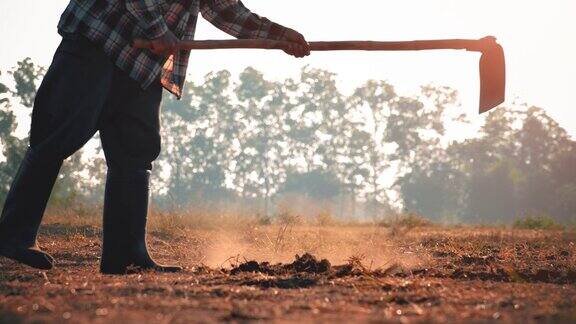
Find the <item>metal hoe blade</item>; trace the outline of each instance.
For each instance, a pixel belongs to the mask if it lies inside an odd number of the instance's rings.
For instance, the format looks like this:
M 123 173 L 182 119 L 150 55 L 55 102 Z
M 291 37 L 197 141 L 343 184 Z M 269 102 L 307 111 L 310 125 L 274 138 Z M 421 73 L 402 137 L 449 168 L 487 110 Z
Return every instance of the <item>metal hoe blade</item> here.
M 480 113 L 486 112 L 504 102 L 506 93 L 506 72 L 504 51 L 501 45 L 499 45 L 493 37 L 482 39 L 485 44 L 481 50 L 482 54 L 480 61 Z

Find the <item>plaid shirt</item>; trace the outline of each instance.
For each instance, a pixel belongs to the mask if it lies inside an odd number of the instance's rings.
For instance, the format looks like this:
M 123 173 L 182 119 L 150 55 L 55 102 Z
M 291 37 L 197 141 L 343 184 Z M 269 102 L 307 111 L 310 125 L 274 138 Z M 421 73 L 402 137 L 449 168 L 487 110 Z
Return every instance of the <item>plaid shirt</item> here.
M 58 28 L 60 34 L 78 33 L 101 46 L 105 52 L 117 66 L 139 82 L 144 89 L 159 78 L 162 86 L 180 98 L 182 94 L 190 51 L 182 50 L 166 58 L 154 55 L 148 50 L 134 49 L 130 44 L 131 40 L 137 38 L 155 39 L 170 30 L 181 40 L 194 40 L 198 12 L 212 24 L 227 33 L 238 38 L 251 38 L 284 39 L 285 28 L 251 12 L 238 0 L 71 0 L 61 17 Z

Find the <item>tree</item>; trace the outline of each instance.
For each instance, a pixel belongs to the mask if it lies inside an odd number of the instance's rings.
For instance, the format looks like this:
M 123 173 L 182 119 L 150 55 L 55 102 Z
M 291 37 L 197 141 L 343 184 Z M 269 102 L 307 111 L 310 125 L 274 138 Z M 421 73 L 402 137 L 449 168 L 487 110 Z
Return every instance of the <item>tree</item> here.
M 501 222 L 515 214 L 515 199 L 516 183 L 520 178 L 514 160 L 514 145 L 512 141 L 515 131 L 513 125 L 517 124 L 522 115 L 513 110 L 504 108 L 499 108 L 489 112 L 480 130 L 480 137 L 466 140 L 460 143 L 452 143 L 447 150 L 447 159 L 451 160 L 455 170 L 461 171 L 464 189 L 461 193 L 462 205 L 458 213 L 463 221 L 474 222 Z
M 5 159 L 0 166 L 1 170 L 0 181 L 1 185 L 0 198 L 4 199 L 7 192 L 27 149 L 29 141 L 28 137 L 18 138 L 13 134 L 17 126 L 17 121 L 13 112 L 14 104 L 10 102 L 8 98 L 2 98 L 2 106 L 0 132 L 2 136 L 3 155 Z M 30 58 L 25 58 L 16 65 L 9 73 L 13 77 L 14 85 L 13 91 L 3 84 L 0 87 L 0 94 L 9 95 L 22 106 L 29 109 L 33 106 L 39 82 L 45 73 L 45 69 L 34 64 Z M 51 196 L 51 204 L 68 204 L 76 200 L 80 193 L 80 186 L 82 182 L 81 174 L 84 166 L 81 162 L 82 152 L 78 152 L 64 163 Z
M 15 82 L 15 91 L 12 92 L 15 96 L 19 98 L 22 105 L 26 107 L 31 108 L 33 105 L 36 93 L 38 87 L 37 82 L 42 78 L 45 73 L 45 69 L 34 64 L 29 57 L 21 61 L 17 62 L 17 66 L 13 70 L 9 72 L 12 76 Z
M 206 75 L 203 85 L 198 86 L 191 84 L 187 87 L 183 100 L 176 100 L 170 95 L 165 96 L 163 102 L 163 116 L 162 120 L 164 148 L 161 156 L 156 165 L 162 168 L 168 168 L 170 176 L 166 179 L 167 196 L 171 202 L 181 207 L 197 202 L 217 199 L 229 195 L 226 185 L 227 170 L 232 154 L 232 146 L 238 135 L 235 111 L 228 93 L 230 89 L 230 74 L 227 70 Z
M 1 108 L 0 115 L 0 131 L 2 147 L 2 153 L 4 160 L 0 165 L 0 199 L 4 201 L 10 187 L 12 180 L 18 169 L 20 163 L 23 158 L 27 148 L 28 138 L 20 139 L 14 135 L 17 125 L 16 117 L 13 111 L 15 102 L 11 102 L 9 98 L 18 99 L 19 103 L 28 108 L 32 107 L 37 88 L 36 83 L 43 75 L 44 70 L 32 63 L 30 58 L 26 58 L 18 63 L 9 73 L 12 77 L 15 83 L 15 90 L 11 90 L 5 84 L 0 84 L 0 93 L 3 97 L 0 101 Z
M 570 148 L 568 135 L 565 130 L 560 127 L 556 121 L 546 114 L 544 110 L 536 107 L 530 107 L 524 112 L 522 126 L 516 133 L 513 139 L 517 146 L 516 156 L 518 169 L 523 174 L 523 180 L 518 189 L 519 203 L 519 212 L 523 214 L 533 211 L 537 212 L 550 211 L 550 203 L 555 200 L 560 179 L 555 178 L 552 170 L 557 159 Z
M 454 221 L 462 208 L 465 176 L 447 153 L 445 145 L 440 142 L 445 133 L 444 125 L 446 121 L 462 122 L 462 114 L 451 118 L 449 109 L 456 104 L 457 93 L 452 89 L 445 87 L 423 86 L 419 99 L 413 98 L 403 98 L 394 106 L 389 122 L 390 126 L 385 140 L 395 144 L 397 148 L 391 158 L 396 161 L 399 168 L 400 175 L 395 183 L 402 197 L 404 209 L 430 217 L 438 221 Z
M 285 104 L 286 118 L 283 126 L 287 143 L 287 154 L 289 158 L 285 163 L 290 175 L 309 175 L 330 174 L 336 176 L 338 181 L 332 184 L 341 186 L 332 190 L 339 192 L 340 207 L 339 214 L 343 216 L 345 199 L 349 197 L 349 186 L 345 183 L 346 171 L 342 162 L 346 157 L 349 130 L 353 128 L 349 123 L 346 98 L 339 90 L 336 83 L 336 74 L 324 70 L 305 67 L 301 71 L 299 81 L 285 80 L 285 87 L 289 98 Z
M 551 178 L 554 179 L 554 190 L 551 196 L 552 200 L 549 204 L 549 208 L 553 211 L 553 214 L 558 216 L 559 219 L 566 223 L 576 224 L 576 172 L 574 167 L 576 164 L 576 142 L 569 139 L 569 142 L 564 145 L 565 149 L 557 155 L 556 159 L 552 162 L 551 171 Z
M 368 202 L 372 204 L 373 215 L 389 204 L 388 187 L 383 184 L 382 175 L 392 167 L 400 174 L 410 173 L 412 169 L 417 170 L 425 168 L 426 164 L 439 159 L 435 158 L 443 153 L 439 139 L 444 133 L 443 122 L 444 110 L 455 102 L 456 92 L 448 88 L 423 87 L 421 97 L 406 97 L 397 95 L 392 85 L 383 81 L 368 81 L 365 85 L 357 89 L 350 99 L 351 109 L 358 115 L 364 116 L 361 126 L 369 135 L 370 139 L 363 143 L 358 141 L 365 153 L 364 162 L 370 171 L 366 181 L 369 187 L 367 197 Z
M 0 140 L 2 147 L 3 160 L 0 164 L 0 201 L 4 201 L 9 190 L 13 178 L 16 173 L 20 161 L 24 155 L 25 147 L 24 141 L 14 136 L 14 132 L 17 125 L 16 118 L 12 110 L 12 106 L 9 98 L 10 90 L 6 85 L 0 83 L 0 95 L 2 96 L 0 99 Z
M 271 197 L 278 189 L 285 177 L 285 168 L 284 168 L 286 140 L 283 128 L 286 117 L 285 105 L 288 99 L 284 86 L 279 83 L 265 80 L 262 74 L 252 68 L 247 68 L 240 75 L 240 83 L 236 86 L 235 91 L 241 111 L 240 124 L 243 131 L 238 140 L 239 151 L 235 158 L 235 165 L 233 169 L 237 176 L 233 179 L 235 184 L 244 197 L 262 197 L 264 204 L 264 213 L 268 214 Z
M 465 176 L 466 180 L 465 206 L 462 214 L 469 220 L 477 221 L 505 222 L 515 217 L 533 213 L 550 215 L 559 218 L 567 219 L 574 216 L 565 209 L 573 200 L 574 172 L 565 167 L 570 161 L 574 143 L 560 126 L 540 108 L 520 106 L 519 107 L 499 108 L 490 112 L 481 130 L 481 137 L 454 144 L 447 150 L 448 156 Z
M 452 222 L 456 221 L 463 208 L 466 179 L 464 174 L 453 167 L 452 163 L 448 162 L 433 162 L 427 164 L 426 167 L 415 166 L 411 168 L 410 172 L 399 178 L 396 183 L 398 185 L 404 205 L 404 209 L 430 218 L 436 221 L 443 222 Z
M 374 206 L 388 201 L 385 189 L 381 183 L 380 177 L 390 166 L 384 140 L 388 125 L 388 121 L 393 103 L 398 98 L 393 86 L 384 81 L 375 81 L 371 80 L 357 89 L 348 101 L 350 111 L 347 117 L 354 121 L 354 115 L 363 116 L 357 123 L 351 123 L 349 149 L 348 153 L 353 163 L 348 165 L 354 169 L 354 182 L 365 183 L 367 188 L 367 201 Z M 373 214 L 377 212 L 373 209 Z
M 283 194 L 290 193 L 300 194 L 312 199 L 320 201 L 323 200 L 330 200 L 338 196 L 342 187 L 342 184 L 336 176 L 329 172 L 317 170 L 305 173 L 300 173 L 288 172 L 285 183 L 283 183 L 279 192 Z

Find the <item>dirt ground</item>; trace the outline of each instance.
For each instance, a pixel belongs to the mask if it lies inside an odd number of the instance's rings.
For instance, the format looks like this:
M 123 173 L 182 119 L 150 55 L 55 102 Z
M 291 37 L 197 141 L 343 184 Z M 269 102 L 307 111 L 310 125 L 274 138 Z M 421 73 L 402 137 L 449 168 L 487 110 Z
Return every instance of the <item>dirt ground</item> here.
M 181 263 L 186 270 L 176 274 L 143 273 L 124 276 L 106 276 L 98 273 L 100 231 L 97 227 L 48 224 L 42 230 L 39 243 L 57 259 L 56 269 L 44 272 L 27 268 L 0 257 L 0 323 L 37 322 L 149 322 L 158 323 L 225 322 L 482 322 L 539 323 L 576 322 L 576 234 L 572 232 L 460 228 L 393 229 L 367 226 L 248 226 L 232 229 L 182 230 L 168 234 L 151 230 L 148 241 L 153 253 L 160 261 Z

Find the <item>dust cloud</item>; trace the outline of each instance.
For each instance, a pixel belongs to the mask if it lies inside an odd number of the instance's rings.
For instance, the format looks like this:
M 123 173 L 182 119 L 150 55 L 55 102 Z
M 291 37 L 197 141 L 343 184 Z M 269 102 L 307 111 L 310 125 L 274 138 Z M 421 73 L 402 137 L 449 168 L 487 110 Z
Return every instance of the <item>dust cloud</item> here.
M 426 266 L 430 261 L 429 255 L 425 252 L 420 250 L 419 244 L 407 240 L 408 235 L 403 235 L 400 239 L 391 234 L 389 229 L 374 227 L 360 226 L 356 228 L 352 227 L 328 227 L 306 226 L 291 227 L 281 226 L 267 226 L 263 228 L 254 227 L 247 230 L 221 230 L 211 233 L 207 241 L 202 263 L 212 268 L 229 268 L 246 261 L 251 260 L 260 262 L 281 263 L 291 262 L 297 254 L 309 253 L 319 258 L 326 258 L 334 265 L 346 264 L 351 258 L 359 258 L 366 267 L 373 270 L 400 266 L 406 269 Z

